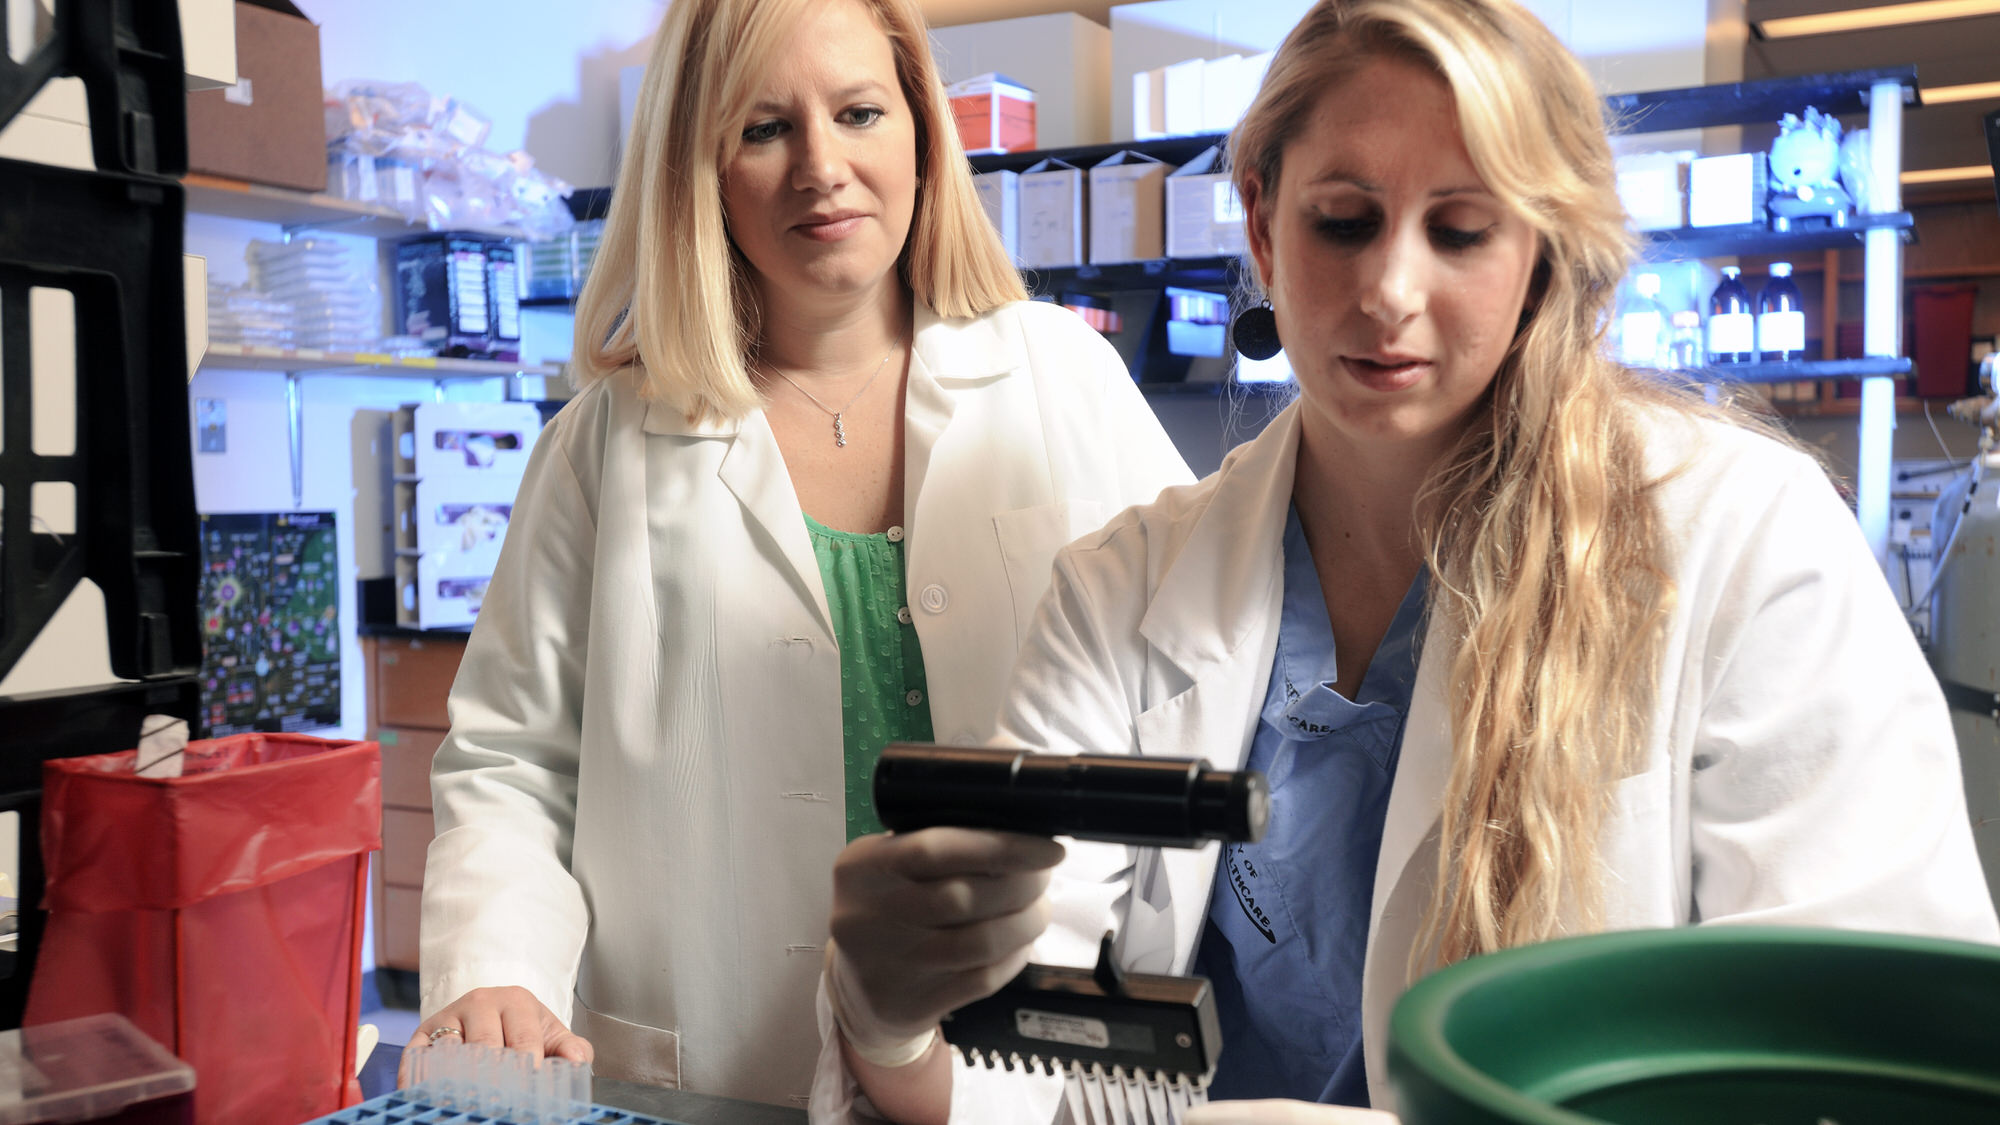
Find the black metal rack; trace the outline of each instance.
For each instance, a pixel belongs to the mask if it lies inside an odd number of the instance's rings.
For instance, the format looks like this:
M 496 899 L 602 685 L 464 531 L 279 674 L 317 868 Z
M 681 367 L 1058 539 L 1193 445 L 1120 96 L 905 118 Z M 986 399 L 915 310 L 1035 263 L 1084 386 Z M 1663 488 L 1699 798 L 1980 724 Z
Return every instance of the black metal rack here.
M 41 930 L 40 775 L 43 761 L 132 748 L 148 713 L 197 719 L 199 553 L 187 416 L 182 248 L 185 198 L 177 177 L 186 171 L 185 90 L 177 7 L 148 0 L 56 0 L 51 34 L 20 64 L 13 63 L 0 25 L 0 126 L 4 126 L 50 79 L 71 75 L 84 81 L 96 165 L 94 173 L 0 159 L 0 428 L 0 677 L 10 670 L 80 582 L 88 578 L 104 592 L 111 671 L 132 682 L 0 698 L 0 809 L 19 812 L 21 926 L 13 973 L 0 982 L 0 1026 L 19 1026 Z M 66 291 L 74 302 L 75 452 L 45 455 L 35 448 L 32 292 L 35 288 Z M 38 484 L 73 488 L 77 526 L 67 535 L 36 527 L 31 499 Z
M 1725 84 L 1613 95 L 1604 98 L 1608 124 L 1617 132 L 1657 132 L 1708 127 L 1775 122 L 1786 113 L 1799 113 L 1807 104 L 1836 115 L 1866 112 L 1872 88 L 1883 82 L 1898 82 L 1903 88 L 1903 103 L 1907 109 L 1921 105 L 1914 65 L 1857 71 L 1772 78 Z

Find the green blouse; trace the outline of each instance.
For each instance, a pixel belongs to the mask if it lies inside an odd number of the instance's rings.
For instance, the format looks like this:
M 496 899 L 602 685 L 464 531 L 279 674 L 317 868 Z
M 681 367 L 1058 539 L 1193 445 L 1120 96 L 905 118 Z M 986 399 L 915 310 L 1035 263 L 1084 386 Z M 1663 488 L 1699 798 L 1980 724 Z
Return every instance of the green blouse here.
M 893 527 L 884 533 L 866 534 L 832 530 L 806 515 L 806 522 L 821 574 L 840 655 L 847 838 L 883 831 L 872 801 L 872 772 L 882 749 L 893 741 L 930 742 L 934 739 L 925 672 L 918 639 L 907 600 L 902 527 Z

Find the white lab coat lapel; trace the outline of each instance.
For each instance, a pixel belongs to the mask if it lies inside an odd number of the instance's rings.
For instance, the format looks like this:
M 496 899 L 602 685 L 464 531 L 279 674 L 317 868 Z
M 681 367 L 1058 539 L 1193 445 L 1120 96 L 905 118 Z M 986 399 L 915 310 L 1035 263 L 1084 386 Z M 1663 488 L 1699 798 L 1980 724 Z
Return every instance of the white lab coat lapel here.
M 1437 854 L 1437 830 L 1452 763 L 1448 686 L 1450 645 L 1447 629 L 1433 619 L 1426 628 L 1378 854 L 1364 966 L 1361 1010 L 1364 1042 L 1386 1045 L 1390 1011 L 1411 980 L 1410 960 L 1403 951 L 1414 948 L 1429 900 Z M 1373 1106 L 1393 1109 L 1386 1071 L 1386 1051 L 1374 1050 L 1364 1058 Z
M 649 405 L 645 426 L 646 433 L 730 440 L 730 447 L 717 469 L 718 480 L 735 496 L 771 551 L 783 562 L 782 568 L 804 604 L 811 606 L 827 640 L 833 640 L 833 627 L 820 573 L 799 502 L 775 436 L 763 411 L 758 409 L 737 422 L 721 421 L 688 422 L 677 412 L 656 402 Z
M 1283 539 L 1297 457 L 1298 408 L 1295 403 L 1274 420 L 1263 434 L 1231 456 L 1208 507 L 1159 582 L 1139 628 L 1159 666 L 1147 669 L 1147 687 L 1156 699 L 1181 684 L 1190 685 L 1140 713 L 1134 723 L 1140 752 L 1149 756 L 1205 758 L 1218 769 L 1237 769 L 1248 757 L 1274 655 L 1282 603 Z M 1212 845 L 1200 850 L 1144 853 L 1137 873 L 1127 949 L 1173 949 L 1172 966 L 1144 966 L 1147 971 L 1187 972 L 1203 922 L 1219 849 Z M 1165 868 L 1164 882 L 1146 860 L 1155 857 Z
M 957 472 L 978 467 L 957 465 L 948 442 L 952 419 L 960 407 L 1027 362 L 1017 345 L 1001 337 L 987 320 L 948 321 L 920 301 L 914 303 L 911 360 L 905 395 L 905 522 L 907 526 L 906 569 L 909 574 L 928 573 L 940 547 L 923 533 L 929 525 L 947 526 L 940 513 L 923 511 L 924 496 L 932 506 L 963 500 L 963 490 L 949 485 L 965 478 Z M 930 476 L 937 471 L 948 486 L 940 487 Z

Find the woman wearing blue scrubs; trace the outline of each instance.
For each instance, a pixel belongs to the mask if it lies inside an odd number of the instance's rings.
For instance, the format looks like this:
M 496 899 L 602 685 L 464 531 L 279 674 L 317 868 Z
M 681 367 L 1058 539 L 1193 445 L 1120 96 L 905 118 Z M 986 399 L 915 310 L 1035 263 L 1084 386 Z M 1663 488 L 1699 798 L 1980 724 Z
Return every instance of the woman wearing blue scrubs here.
M 2000 940 L 1972 841 L 1945 704 L 1856 525 L 1815 462 L 1781 437 L 1607 359 L 1599 330 L 1632 255 L 1598 98 L 1582 66 L 1514 0 L 1322 0 L 1288 37 L 1231 145 L 1259 282 L 1299 383 L 1299 399 L 1212 477 L 1133 510 L 1065 550 L 1016 668 L 1001 727 L 1017 743 L 1044 750 L 1195 757 L 1271 775 L 1272 831 L 1260 844 L 1179 853 L 941 829 L 854 841 L 837 864 L 821 1063 L 814 1113 L 838 1121 L 863 1103 L 901 1122 L 1052 1122 L 1062 1106 L 1058 1080 L 953 1065 L 934 1030 L 939 1016 L 1000 986 L 1027 960 L 1086 965 L 1107 928 L 1128 969 L 1210 976 L 1227 1044 L 1211 1090 L 1223 1103 L 1198 1112 L 1219 1121 L 1367 1120 L 1308 1103 L 1393 1109 L 1382 1049 L 1390 1006 L 1422 972 L 1493 950 L 1594 930 L 1737 922 L 1832 926 Z

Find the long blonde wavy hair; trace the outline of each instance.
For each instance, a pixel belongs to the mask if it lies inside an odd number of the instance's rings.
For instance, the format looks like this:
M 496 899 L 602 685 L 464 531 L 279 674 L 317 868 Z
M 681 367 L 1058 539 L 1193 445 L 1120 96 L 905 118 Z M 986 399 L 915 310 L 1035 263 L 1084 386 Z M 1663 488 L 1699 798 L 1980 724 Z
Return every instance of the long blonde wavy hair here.
M 1287 37 L 1230 145 L 1239 192 L 1277 183 L 1284 150 L 1328 86 L 1386 54 L 1428 65 L 1452 90 L 1466 149 L 1488 189 L 1537 229 L 1541 255 L 1530 291 L 1534 306 L 1466 433 L 1424 481 L 1414 515 L 1432 576 L 1430 611 L 1453 641 L 1448 678 L 1453 749 L 1432 898 L 1411 964 L 1442 963 L 1602 924 L 1598 842 L 1613 783 L 1634 770 L 1644 754 L 1664 630 L 1676 592 L 1661 564 L 1663 532 L 1645 463 L 1636 402 L 1694 410 L 1683 395 L 1648 384 L 1603 356 L 1600 324 L 1632 256 L 1599 98 L 1582 66 L 1536 18 L 1510 0 L 1322 0 Z
M 762 336 L 751 267 L 726 230 L 722 201 L 722 175 L 735 153 L 764 76 L 818 0 L 675 0 L 668 8 L 651 52 L 598 254 L 577 305 L 575 369 L 585 381 L 629 372 L 642 380 L 641 394 L 679 409 L 690 420 L 740 418 L 763 405 L 747 366 Z M 1027 295 L 978 199 L 915 0 L 860 0 L 889 37 L 903 94 L 915 118 L 919 188 L 910 233 L 896 268 L 914 297 L 945 317 L 970 317 Z

